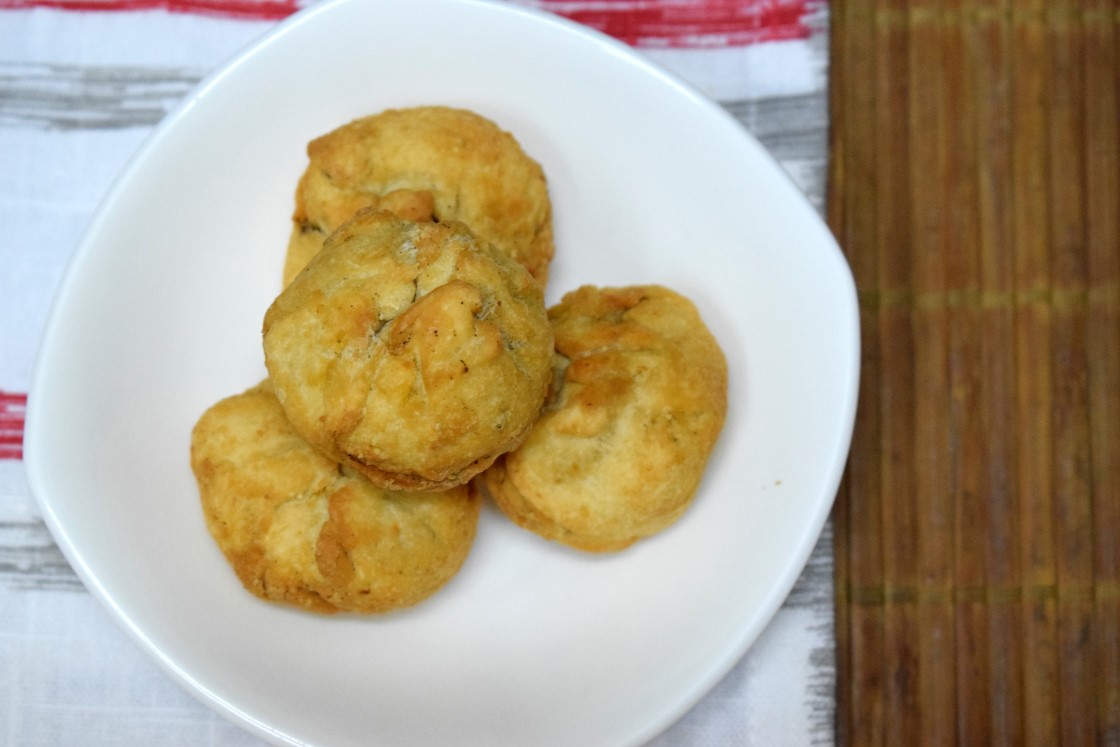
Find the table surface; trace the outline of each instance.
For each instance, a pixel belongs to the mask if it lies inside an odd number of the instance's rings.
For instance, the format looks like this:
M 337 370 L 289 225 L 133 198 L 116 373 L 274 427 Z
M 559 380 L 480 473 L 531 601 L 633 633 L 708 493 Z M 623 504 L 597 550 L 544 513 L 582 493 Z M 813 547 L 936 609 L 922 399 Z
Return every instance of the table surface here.
M 257 739 L 194 701 L 133 645 L 85 590 L 49 536 L 26 481 L 21 460 L 23 415 L 38 342 L 59 279 L 100 199 L 129 158 L 166 113 L 208 72 L 304 4 L 287 0 L 0 0 L 0 303 L 0 740 L 7 744 L 255 744 Z M 717 99 L 772 152 L 819 209 L 823 204 L 827 143 L 828 8 L 825 2 L 753 0 L 695 2 L 686 8 L 670 1 L 589 3 L 541 0 L 523 3 L 568 16 L 624 40 Z M 834 740 L 835 657 L 831 528 L 827 526 L 799 582 L 761 638 L 720 684 L 653 744 L 831 744 Z

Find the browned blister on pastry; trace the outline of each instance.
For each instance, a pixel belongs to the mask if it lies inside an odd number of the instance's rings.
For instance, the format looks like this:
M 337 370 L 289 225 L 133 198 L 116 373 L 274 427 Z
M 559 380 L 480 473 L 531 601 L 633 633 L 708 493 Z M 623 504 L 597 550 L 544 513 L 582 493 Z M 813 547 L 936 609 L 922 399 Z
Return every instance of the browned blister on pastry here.
M 390 211 L 410 220 L 458 221 L 468 225 L 474 233 L 525 267 L 543 287 L 553 253 L 550 201 L 542 168 L 524 152 L 514 137 L 487 119 L 467 110 L 431 106 L 390 110 L 354 121 L 312 141 L 308 147 L 309 164 L 299 183 L 284 276 L 286 286 L 320 249 L 326 237 L 361 208 L 377 208 Z
M 571 293 L 549 312 L 555 335 L 554 384 L 546 410 L 521 448 L 500 458 L 481 478 L 501 510 L 518 524 L 546 538 L 588 551 L 617 551 L 664 528 L 680 517 L 694 496 L 725 418 L 727 403 L 727 370 L 724 355 L 690 300 L 659 286 L 601 289 L 588 286 Z
M 541 291 L 527 271 L 456 223 L 414 223 L 382 211 L 363 211 L 329 237 L 321 253 L 278 297 L 266 314 L 263 331 L 266 364 L 277 395 L 295 429 L 315 447 L 385 487 L 430 491 L 464 483 L 524 439 L 543 405 L 551 374 L 552 338 Z
M 439 493 L 401 493 L 378 488 L 354 471 L 318 453 L 293 431 L 267 381 L 247 391 L 217 403 L 202 416 L 192 432 L 191 463 L 198 482 L 208 529 L 246 588 L 259 597 L 321 612 L 348 611 L 371 614 L 414 605 L 434 593 L 456 574 L 467 556 L 476 531 L 480 502 L 461 487 Z

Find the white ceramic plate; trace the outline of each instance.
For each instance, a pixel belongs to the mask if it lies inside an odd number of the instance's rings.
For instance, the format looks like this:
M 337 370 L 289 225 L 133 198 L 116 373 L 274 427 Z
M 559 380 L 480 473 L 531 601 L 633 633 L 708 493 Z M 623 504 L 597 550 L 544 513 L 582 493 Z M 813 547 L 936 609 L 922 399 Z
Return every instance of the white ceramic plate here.
M 854 287 L 839 249 L 808 203 L 759 145 L 717 106 L 610 39 L 549 17 L 504 5 L 446 0 L 343 1 L 320 4 L 288 21 L 203 84 L 156 132 L 107 196 L 64 279 L 42 348 L 29 405 L 25 463 L 50 529 L 79 576 L 143 648 L 197 697 L 269 740 L 307 744 L 610 745 L 639 743 L 666 727 L 696 701 L 740 658 L 782 602 L 802 568 L 830 509 L 847 451 L 857 390 L 858 326 Z M 695 504 L 677 525 L 619 555 L 594 558 L 547 543 L 486 510 L 472 555 L 449 586 L 415 609 L 382 617 L 316 616 L 260 602 L 242 589 L 205 530 L 188 460 L 189 432 L 204 408 L 264 377 L 259 332 L 264 311 L 278 290 L 295 183 L 305 164 L 305 142 L 350 119 L 388 107 L 438 102 L 475 109 L 510 130 L 546 170 L 555 207 L 556 254 L 549 301 L 582 284 L 666 283 L 694 299 L 727 353 L 732 378 L 728 421 Z

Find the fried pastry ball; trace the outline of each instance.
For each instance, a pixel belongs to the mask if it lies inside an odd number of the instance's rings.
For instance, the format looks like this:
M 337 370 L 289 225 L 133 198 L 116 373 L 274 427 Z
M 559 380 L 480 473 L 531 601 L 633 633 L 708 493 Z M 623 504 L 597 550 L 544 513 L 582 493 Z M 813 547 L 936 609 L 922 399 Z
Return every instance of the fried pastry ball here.
M 312 141 L 307 147 L 310 162 L 299 183 L 284 276 L 286 286 L 320 249 L 326 237 L 361 208 L 376 207 L 412 220 L 458 221 L 467 224 L 475 234 L 524 266 L 543 287 L 553 252 L 551 209 L 543 169 L 523 151 L 517 141 L 491 121 L 467 110 L 433 106 L 390 110 L 354 121 Z
M 690 300 L 660 286 L 601 289 L 588 286 L 568 294 L 549 313 L 555 336 L 555 382 L 548 406 L 523 446 L 501 458 L 480 478 L 502 511 L 516 523 L 544 537 L 585 551 L 618 551 L 676 521 L 691 502 L 726 416 L 727 369 L 724 355 Z
M 540 288 L 524 268 L 475 237 L 461 224 L 412 223 L 385 211 L 363 211 L 329 237 L 321 253 L 277 298 L 265 316 L 263 331 L 265 361 L 278 397 L 295 430 L 328 456 L 364 474 L 376 484 L 394 489 L 433 490 L 463 484 L 525 438 L 545 399 L 551 376 L 552 336 Z
M 197 479 L 208 529 L 245 587 L 259 597 L 319 612 L 346 611 L 376 613 L 414 605 L 440 589 L 460 568 L 474 539 L 481 502 L 462 487 L 439 493 L 402 493 L 380 489 L 352 470 L 318 453 L 293 431 L 267 381 L 208 409 L 192 432 L 191 463 Z

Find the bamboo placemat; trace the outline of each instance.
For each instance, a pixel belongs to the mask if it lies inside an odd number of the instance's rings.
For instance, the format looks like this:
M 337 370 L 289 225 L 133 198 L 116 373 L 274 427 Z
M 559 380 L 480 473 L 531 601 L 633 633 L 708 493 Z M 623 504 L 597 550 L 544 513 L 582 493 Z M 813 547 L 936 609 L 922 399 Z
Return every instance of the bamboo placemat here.
M 832 0 L 829 220 L 855 272 L 862 308 L 863 370 L 859 412 L 848 471 L 835 508 L 838 663 L 838 734 L 842 744 L 1120 744 L 1120 128 L 1120 0 Z

